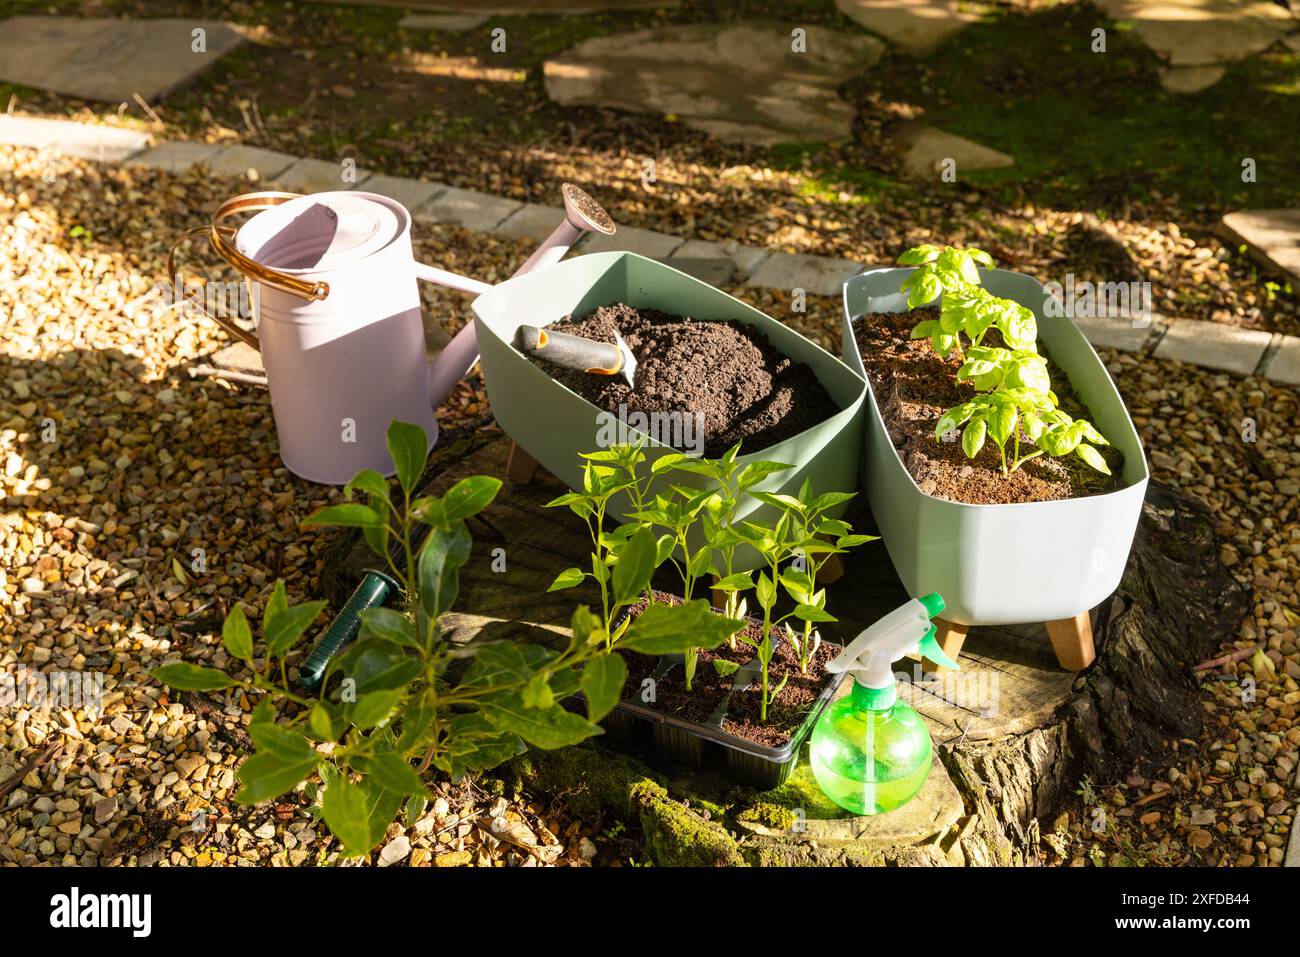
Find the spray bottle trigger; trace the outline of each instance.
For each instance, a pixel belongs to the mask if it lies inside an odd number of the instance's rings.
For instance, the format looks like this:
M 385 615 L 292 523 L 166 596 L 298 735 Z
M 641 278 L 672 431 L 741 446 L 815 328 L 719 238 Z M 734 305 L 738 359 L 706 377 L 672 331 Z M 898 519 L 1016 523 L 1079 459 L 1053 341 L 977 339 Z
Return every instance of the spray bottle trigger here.
M 935 626 L 931 625 L 926 635 L 919 643 L 919 653 L 925 658 L 940 666 L 960 671 L 960 666 L 945 653 L 936 638 L 937 630 Z

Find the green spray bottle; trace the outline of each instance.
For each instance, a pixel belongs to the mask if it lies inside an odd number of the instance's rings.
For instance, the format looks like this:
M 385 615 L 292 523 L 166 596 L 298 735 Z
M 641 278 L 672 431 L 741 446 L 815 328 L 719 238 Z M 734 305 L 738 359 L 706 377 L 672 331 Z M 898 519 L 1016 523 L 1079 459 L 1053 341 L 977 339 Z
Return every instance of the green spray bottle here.
M 898 700 L 891 663 L 908 654 L 919 654 L 938 665 L 957 668 L 939 646 L 931 619 L 946 607 L 938 592 L 908 602 L 866 629 L 826 666 L 829 672 L 853 674 L 852 690 L 828 708 L 815 726 L 811 738 L 811 765 L 814 776 L 824 793 L 839 806 L 856 814 L 874 815 L 894 810 L 912 799 L 922 788 L 932 764 L 932 746 L 929 731 L 920 715 L 904 701 Z

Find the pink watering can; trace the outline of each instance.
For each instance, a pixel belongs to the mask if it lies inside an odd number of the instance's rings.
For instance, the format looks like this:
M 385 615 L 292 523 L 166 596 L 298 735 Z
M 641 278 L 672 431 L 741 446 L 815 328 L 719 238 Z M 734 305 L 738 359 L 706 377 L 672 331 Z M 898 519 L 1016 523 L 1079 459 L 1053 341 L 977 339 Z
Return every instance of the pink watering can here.
M 412 216 L 402 204 L 384 195 L 359 191 L 337 191 L 306 195 L 278 192 L 249 193 L 225 202 L 205 230 L 214 251 L 243 274 L 249 283 L 257 335 L 216 314 L 209 317 L 262 353 L 283 462 L 294 474 L 317 483 L 343 484 L 364 467 L 390 476 L 395 470 L 386 445 L 386 431 L 393 418 L 422 425 L 433 445 L 439 432 L 434 410 L 478 361 L 474 324 L 468 323 L 431 364 L 427 360 L 417 280 L 425 280 L 478 295 L 492 285 L 414 261 L 411 239 Z M 566 218 L 515 275 L 556 263 L 585 231 L 612 233 L 616 230 L 608 214 L 581 189 L 564 184 Z M 222 221 L 248 210 L 260 212 L 236 230 Z M 176 274 L 169 256 L 169 276 Z

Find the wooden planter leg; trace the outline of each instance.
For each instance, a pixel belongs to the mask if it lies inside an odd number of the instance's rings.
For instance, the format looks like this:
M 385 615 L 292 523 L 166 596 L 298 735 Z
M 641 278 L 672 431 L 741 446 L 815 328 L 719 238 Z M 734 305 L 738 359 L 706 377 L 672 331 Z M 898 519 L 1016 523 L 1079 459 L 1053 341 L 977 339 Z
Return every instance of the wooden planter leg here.
M 952 622 L 941 618 L 935 618 L 932 623 L 936 626 L 936 640 L 946 655 L 953 661 L 957 661 L 966 638 L 969 626 Z M 923 671 L 942 673 L 952 670 L 931 662 L 927 659 L 923 659 Z
M 842 578 L 845 572 L 842 557 L 837 554 L 830 554 L 825 562 L 817 571 L 816 584 L 822 586 L 832 584 Z
M 1084 611 L 1071 618 L 1046 622 L 1046 627 L 1059 664 L 1068 671 L 1079 671 L 1089 666 L 1095 660 L 1095 653 L 1089 611 Z
M 728 592 L 714 588 L 711 591 L 711 603 L 714 608 L 721 609 L 725 608 L 728 595 Z M 720 580 L 720 576 L 716 575 L 712 576 L 715 583 Z
M 517 485 L 526 485 L 531 483 L 539 466 L 538 462 L 526 451 L 516 443 L 512 443 L 506 468 L 506 476 L 513 483 Z

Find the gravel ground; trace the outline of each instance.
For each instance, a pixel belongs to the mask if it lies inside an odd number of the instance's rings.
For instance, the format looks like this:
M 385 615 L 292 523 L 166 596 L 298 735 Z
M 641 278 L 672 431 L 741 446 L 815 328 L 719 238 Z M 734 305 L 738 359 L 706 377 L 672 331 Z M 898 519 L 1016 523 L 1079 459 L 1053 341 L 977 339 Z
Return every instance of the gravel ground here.
M 207 322 L 160 312 L 146 296 L 163 272 L 167 245 L 238 185 L 40 157 L 32 151 L 0 147 L 0 242 L 10 254 L 0 264 L 0 417 L 5 507 L 0 515 L 0 666 L 103 674 L 105 710 L 3 708 L 0 719 L 0 858 L 9 863 L 311 863 L 332 861 L 335 851 L 303 793 L 274 806 L 245 809 L 231 802 L 250 701 L 213 695 L 174 700 L 142 673 L 169 657 L 222 662 L 219 618 L 234 600 L 259 610 L 277 576 L 285 578 L 294 601 L 312 595 L 323 533 L 300 531 L 299 520 L 338 493 L 294 479 L 276 458 L 266 393 L 232 383 L 189 376 L 186 369 L 229 341 Z M 1089 788 L 1044 840 L 1051 863 L 1279 863 L 1295 803 L 1300 663 L 1296 640 L 1300 455 L 1297 390 L 1128 355 L 1106 357 L 1145 437 L 1156 477 L 1209 500 L 1222 517 L 1223 558 L 1255 593 L 1255 614 L 1227 652 L 1261 646 L 1263 654 L 1205 674 L 1208 731 L 1202 741 L 1172 743 L 1170 766 L 1112 787 Z M 596 824 L 571 820 L 560 807 L 487 795 L 470 787 L 444 791 L 418 822 L 394 832 L 376 863 L 582 863 L 622 856 Z M 425 259 L 493 281 L 507 276 L 529 245 L 424 225 L 416 245 Z M 813 297 L 806 313 L 795 313 L 780 291 L 732 290 L 838 350 L 838 303 Z M 464 297 L 428 289 L 427 304 L 452 332 L 468 317 Z M 466 385 L 442 415 L 450 425 L 485 411 L 485 396 Z M 1083 826 L 1096 804 L 1106 808 L 1112 826 L 1101 836 Z M 1236 679 L 1252 673 L 1258 681 L 1257 701 L 1244 706 Z M 1239 440 L 1247 417 L 1255 420 L 1255 441 Z M 195 547 L 204 551 L 207 572 L 192 570 Z
M 162 311 L 145 296 L 163 273 L 170 239 L 236 187 L 73 161 L 47 161 L 32 151 L 0 147 L 0 390 L 0 671 L 18 677 L 20 668 L 102 675 L 104 711 L 99 717 L 78 708 L 33 708 L 7 700 L 0 714 L 0 860 L 9 863 L 100 864 L 327 863 L 337 854 L 305 794 L 251 810 L 233 803 L 235 769 L 246 750 L 249 700 L 189 694 L 180 701 L 143 674 L 166 658 L 223 663 L 219 620 L 235 600 L 258 614 L 277 576 L 285 578 L 293 602 L 313 597 L 323 533 L 299 530 L 300 520 L 339 492 L 293 478 L 278 461 L 265 391 L 187 375 L 187 367 L 230 341 L 210 323 Z M 615 853 L 596 829 L 542 803 L 514 802 L 469 787 L 444 789 L 422 818 L 394 835 L 377 860 L 409 863 L 586 863 Z M 486 278 L 502 278 L 526 251 L 515 244 L 424 230 L 421 254 Z M 482 398 L 465 386 L 442 416 L 446 426 L 479 415 Z M 429 304 L 455 328 L 466 316 L 465 298 L 434 291 Z M 207 572 L 194 571 L 194 549 L 202 549 Z
M 1056 860 L 1072 864 L 1278 866 L 1283 861 L 1300 787 L 1296 764 L 1300 763 L 1300 651 L 1297 640 L 1300 568 L 1300 436 L 1300 397 L 1297 390 L 1255 378 L 1243 379 L 1179 364 L 1108 352 L 1104 355 L 1144 439 L 1154 478 L 1203 499 L 1219 517 L 1220 558 L 1253 594 L 1254 610 L 1233 642 L 1219 652 L 1239 660 L 1201 671 L 1206 728 L 1200 740 L 1171 741 L 1168 766 L 1132 776 L 1120 786 L 1082 788 L 1077 806 L 1057 821 L 1045 841 Z M 1091 831 L 1099 807 L 1108 822 L 1103 834 Z M 1254 701 L 1245 701 L 1247 678 L 1255 682 Z M 1244 440 L 1253 424 L 1254 441 Z

